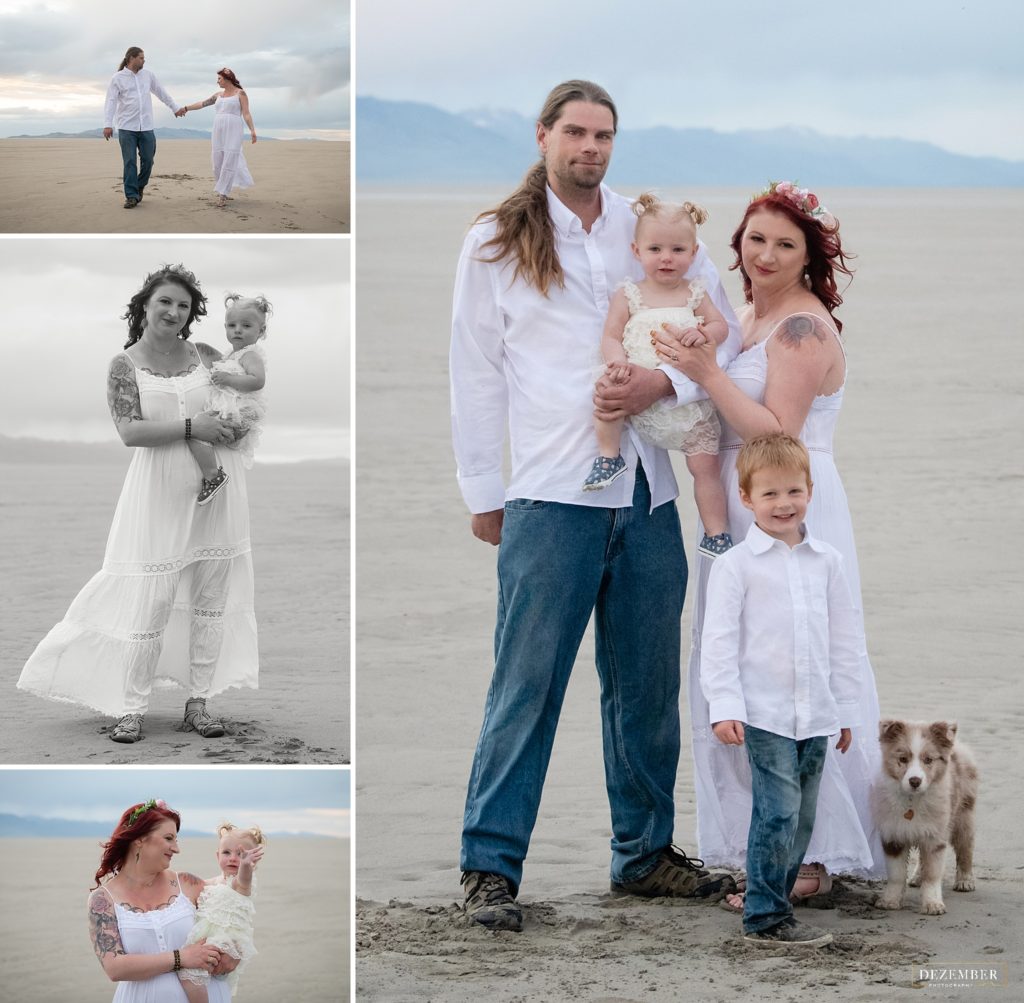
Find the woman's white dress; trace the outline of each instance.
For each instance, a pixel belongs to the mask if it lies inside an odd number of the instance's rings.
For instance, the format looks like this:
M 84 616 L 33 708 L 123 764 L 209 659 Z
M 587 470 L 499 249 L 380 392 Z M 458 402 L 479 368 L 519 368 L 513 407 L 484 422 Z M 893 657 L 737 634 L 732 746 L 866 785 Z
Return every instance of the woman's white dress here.
M 859 708 L 859 726 L 853 729 L 853 747 L 844 755 L 836 752 L 831 741 L 819 792 L 816 820 L 805 862 L 822 862 L 831 873 L 846 873 L 875 878 L 885 875 L 884 855 L 871 813 L 870 790 L 881 761 L 877 736 L 879 709 L 873 672 L 865 649 L 860 658 L 862 686 Z M 708 707 L 699 680 L 700 638 L 711 559 L 699 555 L 693 615 L 688 687 L 691 716 L 697 804 L 698 854 L 708 866 L 744 869 L 751 807 L 751 778 L 745 748 L 722 744 L 711 732 Z M 843 399 L 845 384 L 836 393 L 814 398 L 800 437 L 810 453 L 813 495 L 805 521 L 810 533 L 840 550 L 853 595 L 862 616 L 860 580 L 850 512 L 832 451 L 834 433 Z M 739 501 L 736 458 L 743 439 L 723 419 L 719 461 L 728 504 L 729 531 L 735 540 L 744 539 L 754 517 Z M 768 370 L 767 347 L 778 325 L 766 340 L 739 354 L 726 370 L 733 383 L 750 398 L 763 403 Z
M 244 124 L 241 112 L 240 99 L 238 95 L 228 97 L 218 96 L 215 103 L 215 113 L 212 131 L 212 163 L 215 180 L 215 190 L 218 194 L 226 196 L 235 188 L 253 187 L 254 183 L 242 151 Z
M 170 904 L 162 908 L 143 912 L 135 911 L 115 902 L 115 913 L 123 947 L 128 954 L 158 954 L 183 948 L 197 917 L 196 908 L 186 895 L 180 893 Z M 167 972 L 146 980 L 119 983 L 111 1003 L 187 1003 L 187 998 L 177 973 Z M 231 1003 L 231 987 L 225 978 L 216 978 L 209 981 L 207 987 L 210 1003 Z
M 209 504 L 200 507 L 195 502 L 202 483 L 200 470 L 183 438 L 159 447 L 135 447 L 111 526 L 102 569 L 82 589 L 61 621 L 41 641 L 23 669 L 17 686 L 39 696 L 80 704 L 110 716 L 146 712 L 153 683 L 181 685 L 193 696 L 212 696 L 234 686 L 258 687 L 258 656 L 245 472 L 239 451 L 217 448 L 217 457 L 230 479 Z M 204 411 L 211 388 L 208 370 L 197 361 L 196 368 L 184 376 L 164 377 L 135 369 L 143 418 L 149 420 L 182 420 Z

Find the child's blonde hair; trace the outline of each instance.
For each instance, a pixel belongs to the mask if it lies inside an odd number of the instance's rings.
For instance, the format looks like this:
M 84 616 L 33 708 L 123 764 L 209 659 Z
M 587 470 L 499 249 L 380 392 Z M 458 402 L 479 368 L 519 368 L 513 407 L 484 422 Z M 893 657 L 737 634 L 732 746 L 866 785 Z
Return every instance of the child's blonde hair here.
M 744 444 L 738 455 L 736 465 L 740 489 L 749 496 L 753 475 L 760 470 L 772 469 L 797 470 L 804 473 L 809 489 L 812 485 L 809 454 L 802 442 L 786 433 L 779 432 L 760 436 L 750 440 Z
M 230 822 L 222 822 L 217 828 L 218 839 L 221 839 L 230 833 L 238 836 L 251 838 L 255 845 L 266 845 L 267 841 L 261 829 L 257 826 L 252 826 L 246 829 L 242 829 Z
M 640 227 L 644 219 L 662 219 L 672 223 L 688 221 L 696 238 L 697 227 L 707 221 L 708 215 L 705 209 L 691 202 L 676 203 L 663 201 L 654 192 L 643 192 L 632 205 L 633 213 L 638 217 L 635 232 L 639 232 Z
M 263 315 L 263 331 L 260 337 L 266 337 L 266 320 L 272 313 L 272 306 L 262 294 L 252 297 L 245 297 L 240 294 L 231 292 L 225 296 L 224 304 L 226 310 L 234 306 L 244 309 L 249 308 L 254 309 Z

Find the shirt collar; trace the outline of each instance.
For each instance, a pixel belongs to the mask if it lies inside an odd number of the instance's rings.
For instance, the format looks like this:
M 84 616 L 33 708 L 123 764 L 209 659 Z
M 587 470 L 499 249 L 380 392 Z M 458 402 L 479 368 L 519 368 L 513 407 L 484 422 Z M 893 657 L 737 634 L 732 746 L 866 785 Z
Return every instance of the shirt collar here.
M 761 530 L 755 522 L 751 524 L 746 540 L 750 548 L 755 555 L 760 555 L 769 551 L 777 544 L 789 550 L 787 545 Z M 822 553 L 826 550 L 823 545 L 809 533 L 805 523 L 800 525 L 804 537 L 797 547 L 806 546 L 818 553 Z
M 555 228 L 559 235 L 564 237 L 574 232 L 583 232 L 582 224 L 576 214 L 561 202 L 550 186 L 546 185 L 547 200 L 549 215 Z M 609 202 L 608 195 L 609 191 L 603 183 L 600 186 L 601 212 L 591 229 L 592 234 L 603 225 L 606 215 Z

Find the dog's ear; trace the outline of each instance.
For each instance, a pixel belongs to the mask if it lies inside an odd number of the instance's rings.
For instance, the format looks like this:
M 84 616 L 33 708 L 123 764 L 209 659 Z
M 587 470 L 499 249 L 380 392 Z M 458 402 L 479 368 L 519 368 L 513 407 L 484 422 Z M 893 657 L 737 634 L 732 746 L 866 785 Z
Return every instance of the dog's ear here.
M 906 730 L 904 722 L 894 719 L 882 719 L 879 723 L 879 741 L 893 741 L 905 733 Z
M 951 724 L 944 721 L 939 721 L 930 724 L 928 729 L 930 734 L 938 746 L 947 749 L 952 748 L 956 739 L 957 725 L 955 721 Z

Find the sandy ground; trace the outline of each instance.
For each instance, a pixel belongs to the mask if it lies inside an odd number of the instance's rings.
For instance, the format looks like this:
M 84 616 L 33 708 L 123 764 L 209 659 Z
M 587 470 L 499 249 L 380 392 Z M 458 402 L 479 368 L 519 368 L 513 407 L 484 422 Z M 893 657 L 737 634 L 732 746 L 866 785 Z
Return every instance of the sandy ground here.
M 1024 357 L 1016 315 L 1010 218 L 1024 208 L 1021 192 L 836 191 L 827 193 L 859 271 L 842 310 L 849 356 L 849 385 L 836 451 L 855 513 L 869 642 L 884 714 L 933 719 L 956 718 L 981 767 L 977 851 L 978 890 L 970 895 L 946 891 L 948 914 L 939 918 L 874 910 L 870 886 L 845 881 L 833 908 L 810 917 L 837 934 L 834 946 L 798 960 L 742 947 L 737 918 L 713 906 L 608 899 L 608 829 L 592 640 L 586 638 L 567 697 L 521 892 L 527 915 L 523 934 L 494 934 L 466 925 L 459 908 L 458 845 L 464 794 L 491 669 L 495 551 L 473 539 L 455 482 L 449 439 L 446 362 L 452 277 L 464 227 L 501 193 L 361 191 L 358 260 L 358 539 L 357 985 L 359 999 L 389 1001 L 716 1000 L 921 1000 L 911 981 L 916 963 L 1009 963 L 1010 997 L 1022 997 L 1021 838 L 1022 770 L 1005 737 L 1018 734 L 1022 711 L 1020 601 L 1024 591 L 1024 531 L 1017 516 L 1024 477 L 1024 401 L 1018 385 Z M 747 199 L 746 191 L 682 192 L 712 212 L 702 235 L 724 272 L 727 236 Z M 678 775 L 676 843 L 694 853 L 695 810 L 687 731 Z M 400 222 L 419 265 L 400 300 L 394 296 L 388 239 Z M 684 467 L 678 465 L 681 513 L 690 553 L 695 519 Z M 928 999 L 960 1000 L 968 990 L 933 988 Z M 948 238 L 953 204 L 957 246 L 967 251 L 952 260 Z M 380 345 L 403 346 L 381 364 Z M 726 287 L 739 303 L 734 272 Z
M 0 206 L 0 233 L 321 233 L 346 234 L 350 232 L 350 146 L 349 142 L 287 141 L 247 143 L 243 149 L 256 185 L 235 192 L 226 209 L 215 208 L 209 143 L 203 140 L 159 140 L 153 171 L 143 202 L 133 210 L 125 210 L 120 151 L 115 139 L 37 140 L 0 140 L 0 172 L 4 190 Z
M 5 569 L 0 588 L 0 678 L 5 696 L 0 703 L 0 763 L 104 764 L 347 763 L 350 757 L 349 590 L 349 469 L 343 463 L 257 464 L 248 474 L 256 608 L 260 645 L 260 689 L 233 689 L 210 700 L 210 708 L 224 719 L 228 735 L 215 739 L 180 730 L 185 693 L 177 688 L 155 691 L 145 720 L 143 741 L 134 745 L 116 744 L 106 737 L 114 721 L 84 708 L 45 700 L 15 689 L 15 681 L 36 643 L 62 617 L 74 595 L 100 567 L 109 526 L 128 459 L 122 463 L 73 468 L 63 465 L 0 465 L 4 483 L 23 485 L 14 499 L 5 494 L 0 537 Z
M 258 952 L 240 976 L 238 998 L 251 1003 L 280 1003 L 284 1000 L 302 999 L 303 1003 L 340 1003 L 349 999 L 350 971 L 350 842 L 342 839 L 272 837 L 257 876 L 255 942 Z M 7 861 L 19 860 L 19 868 L 5 867 L 0 883 L 4 901 L 24 903 L 17 909 L 5 909 L 0 917 L 4 977 L 7 983 L 4 998 L 22 1003 L 54 1003 L 59 1000 L 81 1003 L 109 1003 L 116 989 L 100 968 L 88 938 L 87 899 L 100 854 L 99 839 L 74 838 L 42 840 L 0 839 L 0 850 Z M 181 839 L 182 852 L 174 861 L 174 869 L 213 878 L 214 840 L 187 835 Z

